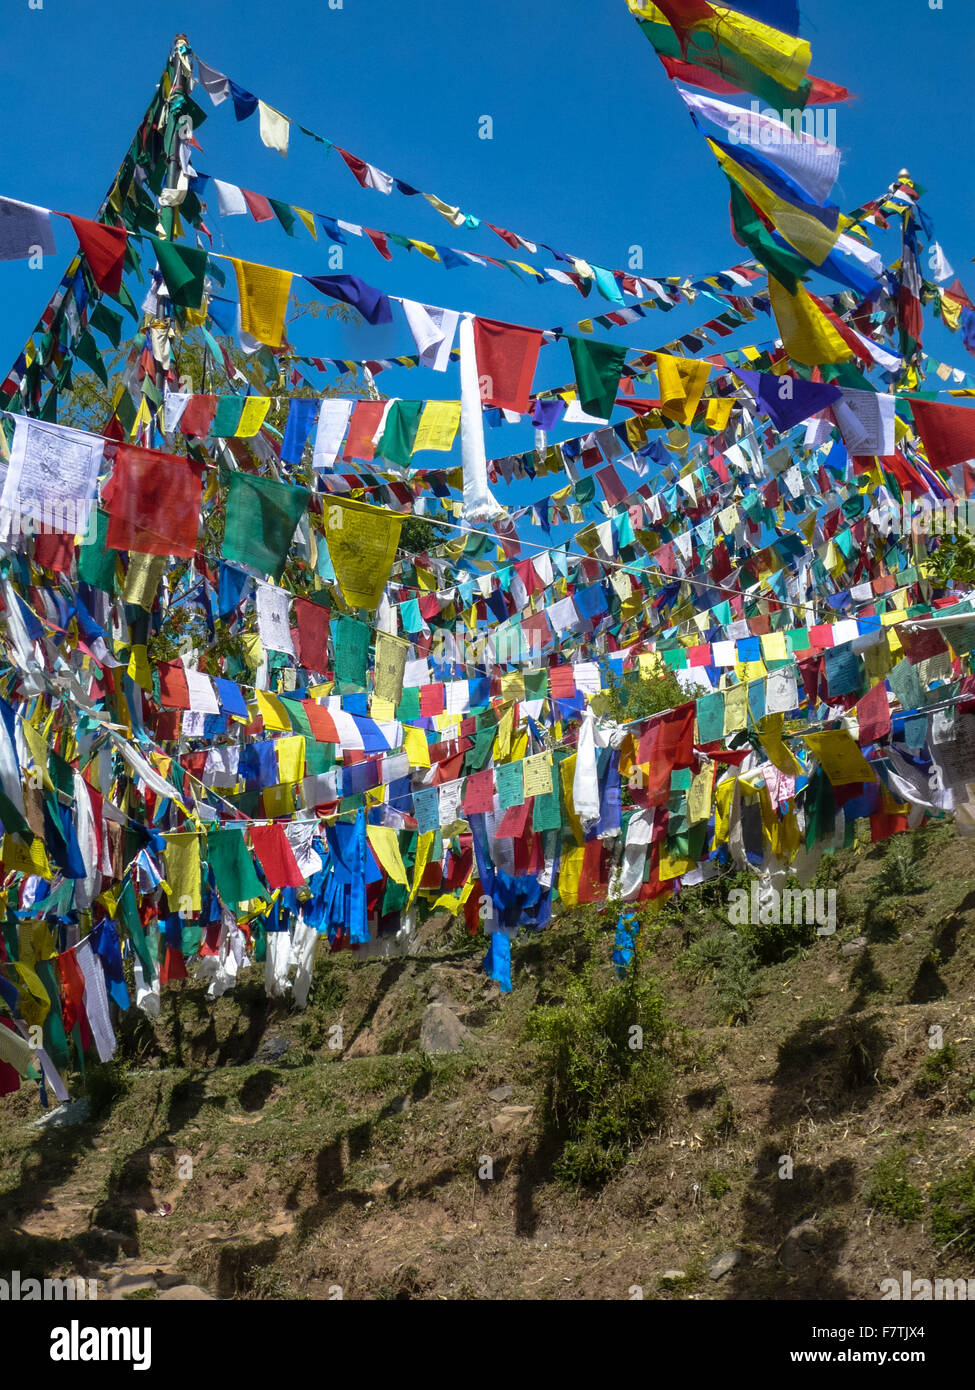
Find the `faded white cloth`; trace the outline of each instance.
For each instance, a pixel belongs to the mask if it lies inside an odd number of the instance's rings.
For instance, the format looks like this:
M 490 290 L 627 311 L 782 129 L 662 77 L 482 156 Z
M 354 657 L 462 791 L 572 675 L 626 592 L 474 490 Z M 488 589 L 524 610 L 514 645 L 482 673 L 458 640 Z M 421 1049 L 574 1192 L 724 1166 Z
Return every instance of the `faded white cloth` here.
M 116 1049 L 116 1039 L 110 1021 L 108 995 L 101 963 L 95 955 L 89 940 L 85 939 L 76 949 L 76 958 L 84 979 L 83 1003 L 100 1062 L 110 1061 Z
M 289 591 L 267 583 L 257 582 L 256 605 L 259 636 L 263 647 L 267 650 L 288 654 L 296 656 L 290 629 L 289 614 L 291 595 Z
M 217 193 L 219 211 L 221 216 L 243 215 L 248 212 L 247 204 L 240 187 L 214 178 L 213 183 Z
M 213 683 L 207 675 L 195 669 L 184 668 L 184 675 L 186 680 L 191 711 L 207 714 L 220 714 L 220 707 Z
M 489 490 L 483 426 L 483 416 L 474 340 L 473 315 L 463 314 L 459 327 L 461 398 L 461 432 L 463 475 L 463 518 L 468 521 L 487 520 L 501 514 L 503 510 Z
M 297 1006 L 302 1009 L 306 1007 L 313 973 L 314 953 L 318 933 L 301 919 L 295 927 L 291 947 L 292 959 L 296 967 L 296 971 L 293 984 L 293 997 Z
M 586 831 L 599 820 L 600 804 L 596 748 L 605 744 L 599 740 L 593 708 L 588 706 L 579 732 L 572 788 L 572 799 L 577 815 Z
M 214 105 L 219 105 L 230 96 L 230 83 L 228 77 L 209 66 L 197 56 L 197 67 L 200 80 Z
M 289 140 L 290 122 L 286 116 L 259 100 L 258 104 L 261 140 L 266 147 L 277 150 L 282 156 L 287 156 Z
M 0 198 L 0 261 L 4 261 L 28 258 L 36 254 L 55 256 L 56 246 L 48 209 L 7 198 Z
M 622 864 L 614 873 L 614 881 L 610 891 L 612 896 L 618 896 L 624 900 L 632 900 L 638 893 L 642 884 L 646 859 L 653 832 L 654 813 L 653 808 L 639 811 L 633 815 L 628 825 Z
M 698 113 L 732 138 L 730 143 L 753 149 L 761 156 L 778 167 L 818 203 L 824 203 L 838 176 L 840 163 L 840 152 L 837 146 L 801 131 L 797 133 L 791 126 L 754 110 L 746 111 L 740 107 L 689 91 L 677 84 L 677 90 L 690 110 Z
M 321 405 L 317 424 L 313 457 L 313 467 L 317 470 L 324 470 L 333 468 L 339 450 L 343 441 L 354 403 L 350 400 L 324 399 Z
M 401 303 L 418 351 L 420 365 L 442 372 L 447 368 L 460 315 L 457 311 L 426 305 L 404 298 Z
M 268 932 L 266 937 L 265 986 L 268 996 L 272 998 L 282 998 L 292 987 L 288 975 L 292 954 L 291 937 L 288 931 Z
M 889 456 L 895 451 L 895 417 L 896 397 L 889 393 L 843 389 L 841 400 L 834 402 L 831 408 L 850 454 Z

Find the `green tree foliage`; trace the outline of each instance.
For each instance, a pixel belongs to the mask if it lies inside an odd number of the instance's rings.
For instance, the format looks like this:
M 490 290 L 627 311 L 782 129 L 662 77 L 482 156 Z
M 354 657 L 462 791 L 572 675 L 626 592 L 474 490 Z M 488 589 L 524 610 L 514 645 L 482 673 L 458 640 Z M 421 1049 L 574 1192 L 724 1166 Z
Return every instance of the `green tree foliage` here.
M 637 669 L 618 676 L 612 670 L 609 674 L 609 686 L 605 694 L 605 708 L 608 715 L 618 723 L 630 722 L 686 704 L 690 698 L 681 686 L 674 672 L 669 669 L 663 669 L 644 678 Z

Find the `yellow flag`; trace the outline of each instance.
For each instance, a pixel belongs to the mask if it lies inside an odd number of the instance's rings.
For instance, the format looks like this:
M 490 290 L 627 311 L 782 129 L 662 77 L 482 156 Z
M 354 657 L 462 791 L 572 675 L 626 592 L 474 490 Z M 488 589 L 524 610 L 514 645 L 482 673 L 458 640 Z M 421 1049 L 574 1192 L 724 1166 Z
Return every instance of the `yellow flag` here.
M 158 587 L 169 561 L 169 556 L 129 552 L 129 563 L 122 594 L 124 602 L 151 611 Z
M 144 645 L 134 644 L 131 649 L 127 669 L 127 674 L 134 683 L 146 690 L 152 690 L 152 670 L 148 660 L 147 649 Z
M 271 403 L 270 397 L 252 396 L 245 399 L 240 419 L 235 432 L 236 436 L 244 438 L 255 436 L 263 424 Z
M 725 704 L 724 735 L 743 730 L 747 727 L 747 687 L 744 683 L 730 687 L 725 693 Z
M 265 691 L 255 689 L 255 699 L 266 731 L 291 733 L 292 729 L 286 710 L 277 696 Z
M 404 672 L 410 644 L 404 639 L 383 631 L 376 632 L 374 671 L 374 697 L 395 706 L 400 702 L 402 695 Z
M 293 210 L 308 230 L 313 239 L 317 240 L 318 235 L 313 213 L 305 209 L 294 206 Z
M 177 832 L 164 835 L 166 845 L 163 854 L 171 908 L 182 914 L 199 911 L 201 907 L 201 874 L 199 836 L 194 832 Z
M 711 363 L 689 359 L 677 358 L 657 352 L 656 356 L 661 403 L 660 412 L 685 425 L 691 424 L 711 369 Z
M 276 740 L 276 746 L 279 775 L 279 779 L 282 784 L 295 784 L 303 778 L 305 759 L 305 738 L 300 735 L 294 735 Z
M 876 774 L 852 737 L 845 729 L 806 735 L 805 741 L 818 760 L 832 785 L 839 786 L 863 782 L 876 782 Z
M 424 730 L 413 726 L 403 725 L 403 731 L 404 747 L 410 762 L 411 768 L 430 768 L 430 762 L 429 747 Z
M 705 421 L 709 427 L 721 432 L 727 425 L 734 402 L 732 398 L 714 399 L 707 401 Z
M 396 829 L 388 826 L 367 825 L 366 829 L 369 844 L 387 875 L 397 883 L 406 886 L 408 881 L 402 858 Z
M 459 401 L 427 401 L 421 416 L 411 454 L 424 450 L 448 451 L 452 448 L 460 422 L 461 406 Z
M 702 21 L 699 27 L 709 32 L 725 47 L 736 53 L 789 90 L 796 90 L 805 76 L 811 60 L 811 49 L 808 41 L 785 33 L 733 9 L 711 5 L 715 18 Z
M 789 747 L 783 741 L 782 734 L 785 718 L 784 712 L 764 716 L 759 725 L 759 731 L 762 744 L 770 760 L 779 771 L 789 776 L 800 776 L 804 770 Z
M 569 907 L 578 905 L 579 888 L 585 851 L 585 847 L 577 845 L 563 850 L 559 872 L 558 885 L 559 895 L 564 906 Z
M 770 275 L 768 280 L 770 300 L 785 350 L 794 361 L 810 366 L 843 362 L 851 359 L 854 355 L 837 331 L 800 285 L 796 295 L 792 295 Z
M 284 324 L 292 278 L 291 272 L 231 258 L 235 270 L 241 309 L 241 330 L 271 348 L 280 347 L 284 332 Z
M 391 511 L 352 500 L 333 497 L 327 505 L 325 534 L 332 563 L 343 596 L 350 607 L 373 610 L 378 607 L 395 558 L 403 517 Z
M 408 901 L 408 905 L 412 904 L 417 894 L 426 867 L 428 863 L 435 835 L 435 831 L 423 832 L 418 837 L 414 863 L 413 880 Z

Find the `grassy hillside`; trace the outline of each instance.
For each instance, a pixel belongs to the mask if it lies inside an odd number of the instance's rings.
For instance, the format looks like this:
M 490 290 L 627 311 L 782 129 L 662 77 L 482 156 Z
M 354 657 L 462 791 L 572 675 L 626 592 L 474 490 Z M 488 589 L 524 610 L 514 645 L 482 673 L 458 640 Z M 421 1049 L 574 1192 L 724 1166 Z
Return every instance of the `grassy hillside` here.
M 975 871 L 971 842 L 940 824 L 880 846 L 843 851 L 820 872 L 838 890 L 839 930 L 829 939 L 784 929 L 731 930 L 721 903 L 727 884 L 694 890 L 643 925 L 639 972 L 620 985 L 609 962 L 615 914 L 580 908 L 513 946 L 514 993 L 505 997 L 479 970 L 483 944 L 443 920 L 425 924 L 416 958 L 356 964 L 353 953 L 321 954 L 308 1010 L 266 1000 L 260 970 L 214 1005 L 189 981 L 166 988 L 159 1024 L 128 1014 L 117 1063 L 89 1073 L 90 1119 L 67 1128 L 38 1131 L 35 1088 L 0 1102 L 0 1264 L 38 1275 L 85 1273 L 115 1297 L 162 1297 L 171 1285 L 194 1284 L 222 1298 L 461 1298 L 771 1298 L 876 1299 L 884 1277 L 968 1278 L 975 1265 Z M 420 1045 L 429 1004 L 467 1031 L 456 1052 L 430 1055 Z M 643 1027 L 643 1048 L 631 1047 L 633 1020 Z

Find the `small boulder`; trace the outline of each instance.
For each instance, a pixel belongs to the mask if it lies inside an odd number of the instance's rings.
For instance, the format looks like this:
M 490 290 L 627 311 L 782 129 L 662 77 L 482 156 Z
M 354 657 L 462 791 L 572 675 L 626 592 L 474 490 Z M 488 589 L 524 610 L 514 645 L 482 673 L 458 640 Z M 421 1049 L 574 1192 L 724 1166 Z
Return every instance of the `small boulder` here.
M 472 1034 L 464 1026 L 453 1012 L 442 1003 L 434 1002 L 427 1005 L 422 1016 L 420 1035 L 420 1048 L 430 1054 L 451 1052 L 460 1050 L 464 1044 L 473 1040 Z
M 37 1120 L 32 1122 L 32 1127 L 37 1129 L 60 1128 L 87 1122 L 91 1117 L 91 1103 L 88 1097 L 83 1097 L 75 1101 L 65 1103 L 50 1111 Z
M 181 1284 L 166 1289 L 159 1293 L 157 1301 L 218 1301 L 201 1287 L 189 1284 Z
M 274 1037 L 263 1041 L 258 1048 L 255 1059 L 259 1062 L 278 1062 L 283 1058 L 290 1048 L 290 1041 L 281 1037 Z
M 707 1272 L 711 1279 L 717 1281 L 739 1264 L 742 1259 L 742 1253 L 738 1251 L 726 1251 L 716 1258 L 709 1267 Z
M 867 938 L 862 936 L 854 939 L 841 947 L 841 954 L 845 957 L 851 957 L 860 954 L 867 946 Z
M 808 1220 L 793 1227 L 789 1232 L 777 1252 L 777 1257 L 782 1265 L 789 1271 L 797 1270 L 807 1261 L 818 1254 L 821 1244 L 821 1235 L 813 1221 Z
M 488 1093 L 489 1099 L 496 1102 L 502 1102 L 510 1098 L 514 1092 L 514 1087 L 508 1083 L 497 1087 Z
M 529 1121 L 533 1112 L 533 1106 L 509 1106 L 502 1108 L 490 1121 L 490 1128 L 493 1134 L 499 1136 L 523 1128 Z

